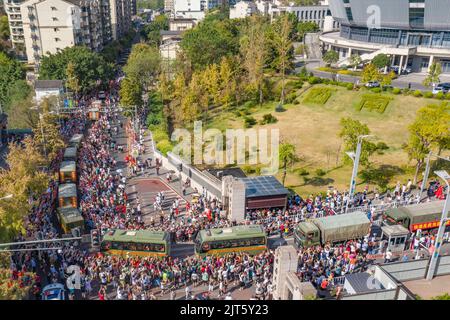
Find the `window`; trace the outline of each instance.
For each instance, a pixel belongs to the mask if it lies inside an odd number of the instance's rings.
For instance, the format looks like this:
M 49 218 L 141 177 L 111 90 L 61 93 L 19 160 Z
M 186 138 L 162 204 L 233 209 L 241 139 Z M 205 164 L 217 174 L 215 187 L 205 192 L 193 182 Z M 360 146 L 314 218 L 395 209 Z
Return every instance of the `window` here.
M 352 11 L 350 7 L 346 7 L 345 10 L 346 8 L 346 14 L 349 21 L 352 22 L 353 20 Z
M 348 4 L 349 2 L 349 0 L 343 0 L 343 3 Z
M 54 21 L 58 21 L 58 18 L 56 17 L 52 17 L 53 22 Z
M 54 38 L 55 42 L 61 41 L 61 39 L 59 38 Z
M 424 8 L 409 8 L 409 18 L 410 26 L 413 28 L 423 28 L 424 26 Z
M 54 32 L 60 31 L 59 30 L 59 28 L 54 28 Z
M 56 11 L 58 9 L 56 7 L 52 6 L 51 9 L 52 11 Z

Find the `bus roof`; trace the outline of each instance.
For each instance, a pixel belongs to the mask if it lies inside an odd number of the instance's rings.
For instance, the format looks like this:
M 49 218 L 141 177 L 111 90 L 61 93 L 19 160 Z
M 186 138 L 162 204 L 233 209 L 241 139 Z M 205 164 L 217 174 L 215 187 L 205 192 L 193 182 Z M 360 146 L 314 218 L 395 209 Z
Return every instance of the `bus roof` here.
M 77 192 L 76 185 L 73 183 L 68 183 L 64 184 L 60 184 L 58 187 L 58 191 L 59 197 L 70 197 L 77 196 Z
M 70 206 L 66 207 L 58 208 L 58 211 L 61 218 L 66 224 L 77 222 L 84 221 L 84 220 L 79 210 L 79 209 Z
M 60 171 L 65 172 L 72 172 L 76 170 L 76 162 L 74 161 L 63 161 L 60 166 Z
M 103 237 L 103 241 L 127 242 L 142 243 L 166 243 L 169 238 L 169 233 L 161 231 L 141 230 L 126 230 L 114 229 L 116 230 L 111 230 L 106 233 Z
M 207 230 L 202 230 L 198 233 L 203 241 L 227 240 L 234 239 L 239 239 L 251 237 L 265 237 L 266 234 L 260 225 L 250 225 L 246 226 L 238 226 L 227 228 L 219 228 Z
M 68 147 L 67 149 L 66 147 L 64 154 L 64 158 L 72 158 L 76 157 L 77 148 L 73 147 Z
M 71 139 L 68 141 L 71 143 L 80 143 L 83 137 L 83 135 L 81 134 L 76 134 L 74 135 L 73 135 Z
M 359 225 L 370 224 L 370 221 L 365 213 L 361 211 L 344 214 L 329 216 L 324 217 L 315 219 L 314 222 L 317 225 L 323 230 L 332 229 L 343 228 L 351 226 Z

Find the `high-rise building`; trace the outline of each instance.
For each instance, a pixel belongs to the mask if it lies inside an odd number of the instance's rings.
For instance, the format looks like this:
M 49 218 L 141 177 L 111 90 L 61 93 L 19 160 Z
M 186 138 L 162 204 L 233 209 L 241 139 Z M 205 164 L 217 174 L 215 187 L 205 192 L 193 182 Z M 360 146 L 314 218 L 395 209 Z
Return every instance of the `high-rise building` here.
M 35 69 L 39 68 L 40 61 L 45 54 L 51 53 L 53 54 L 67 47 L 78 45 L 84 45 L 96 51 L 102 50 L 105 44 L 111 41 L 111 30 L 109 6 L 109 0 L 30 0 L 21 4 L 20 9 L 22 19 L 25 44 L 28 62 L 35 65 Z
M 24 57 L 26 56 L 25 49 L 25 43 L 23 27 L 22 22 L 22 18 L 20 10 L 20 6 L 25 0 L 3 0 L 4 6 L 5 11 L 8 17 L 9 24 L 10 30 L 10 36 L 13 48 L 16 50 L 18 55 Z
M 114 40 L 119 39 L 130 30 L 131 26 L 132 6 L 131 2 L 128 0 L 110 0 L 110 12 L 111 22 L 112 36 Z

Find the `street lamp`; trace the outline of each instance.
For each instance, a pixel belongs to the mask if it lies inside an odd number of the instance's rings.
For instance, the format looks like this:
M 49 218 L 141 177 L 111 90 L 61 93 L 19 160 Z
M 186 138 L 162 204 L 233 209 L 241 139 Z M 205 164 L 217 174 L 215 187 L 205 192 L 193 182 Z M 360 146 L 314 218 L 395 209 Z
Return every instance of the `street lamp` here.
M 356 185 L 356 180 L 358 169 L 360 158 L 362 147 L 362 142 L 364 138 L 372 137 L 374 135 L 359 135 L 357 139 L 357 144 L 356 153 L 354 152 L 346 152 L 347 155 L 352 159 L 354 164 L 353 167 L 352 175 L 350 183 L 349 195 L 349 199 L 347 201 L 345 211 L 346 213 L 348 209 L 348 206 L 353 197 L 353 195 Z
M 432 280 L 436 271 L 437 263 L 443 239 L 443 235 L 445 231 L 446 225 L 449 220 L 448 216 L 448 212 L 450 208 L 450 175 L 444 170 L 440 170 L 434 172 L 437 176 L 443 180 L 447 186 L 446 198 L 443 209 L 440 224 L 436 238 L 434 251 L 431 257 L 429 265 L 426 280 Z

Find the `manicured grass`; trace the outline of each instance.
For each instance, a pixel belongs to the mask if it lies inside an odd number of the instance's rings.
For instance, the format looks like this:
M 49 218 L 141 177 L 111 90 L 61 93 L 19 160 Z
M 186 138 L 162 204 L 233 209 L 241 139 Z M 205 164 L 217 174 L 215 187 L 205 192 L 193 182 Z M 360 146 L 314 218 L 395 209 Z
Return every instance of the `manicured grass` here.
M 379 113 L 384 113 L 392 98 L 388 96 L 379 94 L 364 94 L 361 99 L 361 100 L 357 105 L 357 110 L 360 111 L 364 109 L 371 111 L 375 111 Z
M 312 87 L 308 92 L 303 100 L 303 103 L 309 103 L 323 105 L 326 103 L 331 96 L 333 91 L 331 88 L 325 87 Z

